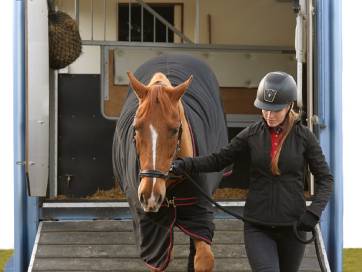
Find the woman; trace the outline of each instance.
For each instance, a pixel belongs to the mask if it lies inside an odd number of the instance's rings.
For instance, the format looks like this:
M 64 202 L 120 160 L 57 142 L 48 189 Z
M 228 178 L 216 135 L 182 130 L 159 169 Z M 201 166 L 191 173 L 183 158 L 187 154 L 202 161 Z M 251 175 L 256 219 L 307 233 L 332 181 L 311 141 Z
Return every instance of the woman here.
M 298 120 L 298 116 L 292 109 L 297 96 L 297 88 L 293 77 L 283 72 L 270 72 L 262 79 L 259 85 L 254 105 L 262 111 L 263 119 L 246 128 L 241 132 L 226 146 L 217 153 L 202 157 L 176 159 L 172 168 L 176 175 L 181 174 L 185 171 L 190 173 L 195 172 L 207 172 L 220 171 L 237 160 L 241 152 L 248 153 L 251 159 L 250 168 L 250 185 L 244 211 L 245 222 L 244 227 L 245 245 L 249 261 L 253 271 L 276 271 L 289 272 L 298 271 L 306 247 L 295 238 L 291 225 L 297 221 L 300 235 L 305 238 L 307 231 L 311 231 L 318 222 L 331 194 L 333 179 L 320 146 L 314 134 Z M 304 178 L 306 166 L 315 176 L 315 195 L 310 206 L 306 208 L 304 196 Z

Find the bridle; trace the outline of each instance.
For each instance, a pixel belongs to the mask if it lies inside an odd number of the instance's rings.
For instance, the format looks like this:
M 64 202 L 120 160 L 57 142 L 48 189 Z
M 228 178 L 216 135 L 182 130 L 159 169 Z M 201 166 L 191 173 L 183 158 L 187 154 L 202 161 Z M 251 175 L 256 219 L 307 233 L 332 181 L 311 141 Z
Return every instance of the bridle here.
M 168 179 L 170 176 L 171 165 L 170 164 L 169 170 L 165 172 L 155 169 L 141 169 L 139 161 L 139 154 L 136 147 L 136 146 L 135 130 L 133 126 L 133 142 L 135 147 L 137 158 L 137 160 L 139 164 L 139 173 L 138 175 L 140 180 L 143 177 L 157 178 Z M 180 120 L 180 124 L 178 130 L 178 135 L 177 144 L 174 153 L 172 157 L 171 163 L 172 165 L 172 163 L 176 157 L 177 153 L 181 150 L 180 146 L 182 133 L 182 123 Z

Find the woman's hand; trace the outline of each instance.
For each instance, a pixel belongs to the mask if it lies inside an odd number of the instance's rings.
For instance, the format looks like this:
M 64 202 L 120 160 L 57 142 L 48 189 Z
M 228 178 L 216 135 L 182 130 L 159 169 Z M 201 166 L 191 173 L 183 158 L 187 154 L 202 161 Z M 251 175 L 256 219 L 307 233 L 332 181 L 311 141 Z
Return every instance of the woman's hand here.
M 317 216 L 312 213 L 308 211 L 306 211 L 300 218 L 297 225 L 297 229 L 301 231 L 305 231 L 308 232 L 312 231 L 318 222 L 319 220 L 318 216 Z
M 185 170 L 185 164 L 183 159 L 177 159 L 172 163 L 171 172 L 173 172 L 175 175 L 180 176 L 181 176 Z
M 171 173 L 172 171 L 175 175 L 180 176 L 184 174 L 184 172 L 189 173 L 191 172 L 192 168 L 192 159 L 190 158 L 178 158 L 174 161 L 173 162 L 171 168 Z

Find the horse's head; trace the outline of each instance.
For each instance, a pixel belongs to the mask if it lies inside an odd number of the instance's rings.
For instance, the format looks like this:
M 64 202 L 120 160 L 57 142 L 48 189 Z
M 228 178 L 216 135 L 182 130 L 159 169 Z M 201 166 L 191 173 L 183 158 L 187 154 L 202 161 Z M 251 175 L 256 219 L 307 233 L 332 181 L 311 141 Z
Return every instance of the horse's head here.
M 164 74 L 160 73 L 156 73 L 147 86 L 136 79 L 132 73 L 128 73 L 130 84 L 139 99 L 139 105 L 135 116 L 134 123 L 135 134 L 134 137 L 137 152 L 139 156 L 140 168 L 140 176 L 141 180 L 138 189 L 138 194 L 139 200 L 145 212 L 157 212 L 165 198 L 167 183 L 167 179 L 171 164 L 176 155 L 181 136 L 181 130 L 182 126 L 179 105 L 180 99 L 191 82 L 192 77 L 174 88 Z

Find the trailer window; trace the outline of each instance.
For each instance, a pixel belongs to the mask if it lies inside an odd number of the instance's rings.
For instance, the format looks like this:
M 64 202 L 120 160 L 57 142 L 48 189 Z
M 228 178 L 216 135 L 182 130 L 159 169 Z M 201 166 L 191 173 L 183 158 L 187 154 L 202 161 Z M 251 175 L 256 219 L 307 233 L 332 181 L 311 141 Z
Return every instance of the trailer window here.
M 158 20 L 154 20 L 154 16 L 149 12 L 143 8 L 143 25 L 142 22 L 142 10 L 141 6 L 136 4 L 132 4 L 130 8 L 128 4 L 119 4 L 118 9 L 118 27 L 118 41 L 147 42 L 174 42 L 173 34 L 171 30 L 168 30 L 168 35 L 166 35 L 166 27 Z M 157 4 L 155 5 L 150 5 L 153 9 L 165 19 L 172 25 L 174 25 L 175 9 L 175 4 Z M 129 31 L 129 14 L 131 14 L 131 31 Z

